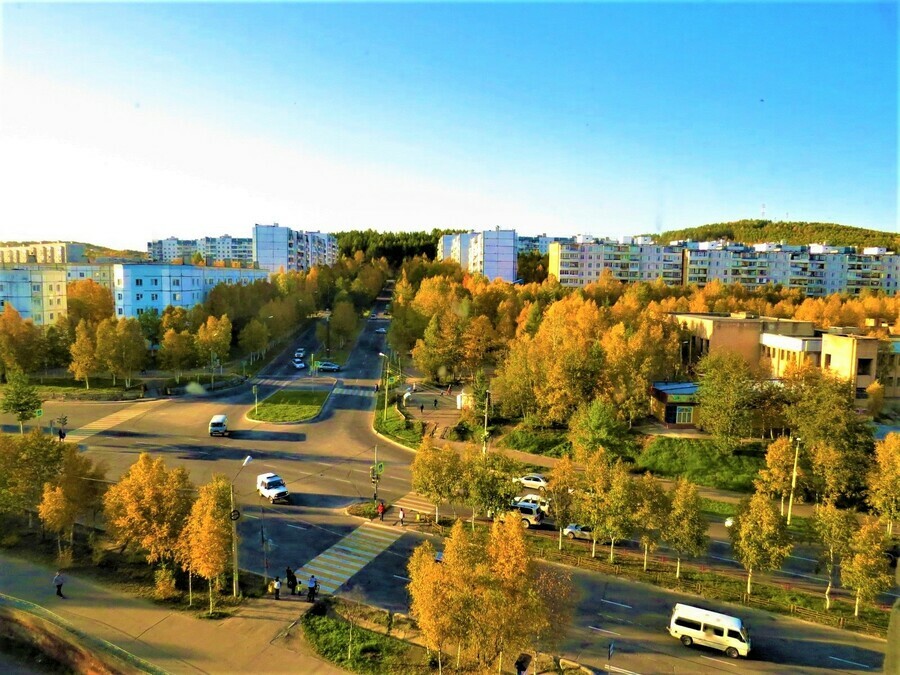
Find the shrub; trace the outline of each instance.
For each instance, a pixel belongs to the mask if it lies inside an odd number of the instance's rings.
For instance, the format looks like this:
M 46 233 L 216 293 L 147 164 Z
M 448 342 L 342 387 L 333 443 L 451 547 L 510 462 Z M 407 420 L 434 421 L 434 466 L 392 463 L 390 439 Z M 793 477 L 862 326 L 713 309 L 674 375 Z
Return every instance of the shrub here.
M 170 568 L 161 568 L 155 571 L 154 577 L 155 581 L 154 592 L 154 597 L 159 600 L 166 601 L 180 597 L 181 593 L 177 590 L 174 573 Z

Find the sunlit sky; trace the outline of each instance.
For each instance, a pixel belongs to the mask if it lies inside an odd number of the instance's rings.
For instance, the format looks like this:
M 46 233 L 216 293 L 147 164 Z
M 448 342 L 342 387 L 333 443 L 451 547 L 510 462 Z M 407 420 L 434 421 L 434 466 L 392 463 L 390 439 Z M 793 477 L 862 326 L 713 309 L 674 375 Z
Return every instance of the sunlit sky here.
M 621 236 L 758 216 L 779 220 L 823 221 L 897 231 L 898 12 L 896 3 L 759 3 L 481 4 L 2 4 L 0 78 L 0 240 L 68 239 L 143 250 L 150 238 L 249 235 L 255 222 L 329 231 L 370 227 L 381 230 L 512 227 L 525 234 Z

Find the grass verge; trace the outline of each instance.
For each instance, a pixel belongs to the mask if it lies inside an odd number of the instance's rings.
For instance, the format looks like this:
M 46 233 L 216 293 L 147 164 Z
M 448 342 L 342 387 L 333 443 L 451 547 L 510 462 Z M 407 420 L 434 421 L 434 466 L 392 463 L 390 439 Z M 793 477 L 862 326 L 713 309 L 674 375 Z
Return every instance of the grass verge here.
M 678 438 L 657 436 L 648 443 L 638 457 L 634 467 L 642 471 L 647 470 L 658 476 L 677 477 L 682 476 L 699 485 L 742 492 L 752 492 L 753 481 L 765 463 L 763 451 L 755 446 L 730 453 L 722 453 L 713 441 L 697 439 Z
M 535 430 L 518 427 L 503 436 L 498 442 L 500 446 L 525 452 L 552 457 L 561 457 L 571 449 L 571 445 L 566 437 L 566 432 L 562 430 L 545 429 Z
M 409 448 L 416 449 L 421 445 L 424 433 L 424 426 L 419 420 L 411 421 L 406 418 L 395 405 L 388 404 L 387 410 L 385 414 L 385 395 L 383 391 L 378 394 L 374 420 L 374 427 L 377 432 Z
M 247 415 L 251 420 L 269 422 L 298 422 L 312 419 L 318 415 L 330 392 L 326 391 L 287 391 L 283 390 L 275 393 L 260 403 L 256 411 L 251 410 Z

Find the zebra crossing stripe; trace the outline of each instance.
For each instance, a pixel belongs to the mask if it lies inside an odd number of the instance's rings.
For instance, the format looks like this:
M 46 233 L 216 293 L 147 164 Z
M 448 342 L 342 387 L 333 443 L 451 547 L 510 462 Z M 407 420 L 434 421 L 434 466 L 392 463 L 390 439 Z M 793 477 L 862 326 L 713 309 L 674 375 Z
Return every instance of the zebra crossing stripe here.
M 395 532 L 387 532 L 376 527 L 365 524 L 355 530 L 297 570 L 297 578 L 308 578 L 310 574 L 315 574 L 323 591 L 333 593 L 390 546 L 402 536 L 402 531 Z
M 159 400 L 140 404 L 133 404 L 126 409 L 111 414 L 68 432 L 66 440 L 71 442 L 80 441 L 123 423 L 153 408 L 163 402 Z

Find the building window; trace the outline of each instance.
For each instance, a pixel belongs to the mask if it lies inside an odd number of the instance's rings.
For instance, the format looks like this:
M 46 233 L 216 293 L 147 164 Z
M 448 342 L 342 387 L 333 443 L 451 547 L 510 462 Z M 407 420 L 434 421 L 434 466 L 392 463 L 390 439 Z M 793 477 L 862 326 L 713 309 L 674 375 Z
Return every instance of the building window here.
M 152 293 L 151 296 L 151 301 L 158 301 L 158 294 L 156 293 Z
M 84 272 L 79 272 L 79 278 L 84 278 L 85 274 Z
M 139 278 L 135 280 L 135 285 L 138 286 L 142 286 L 143 284 L 143 279 Z
M 863 376 L 868 376 L 872 375 L 872 371 L 873 359 L 869 358 L 862 358 L 858 359 L 857 370 L 857 374 Z
M 827 369 L 830 368 L 831 364 L 831 354 L 825 354 L 824 357 L 823 368 Z
M 122 293 L 118 293 L 117 296 L 117 298 L 120 302 L 123 298 L 123 294 Z
M 159 284 L 159 279 L 155 278 L 151 279 L 151 285 L 156 286 L 160 285 Z
M 54 320 L 54 313 L 51 312 L 49 315 L 49 318 L 51 321 Z
M 137 293 L 136 296 L 136 300 L 138 300 L 138 301 L 143 299 L 143 294 L 141 293 Z
M 118 315 L 122 315 L 123 314 L 123 310 L 122 308 L 118 308 L 117 311 Z
M 180 286 L 180 279 L 173 279 L 172 281 L 172 285 L 176 287 Z
M 173 302 L 176 302 L 180 300 L 180 294 L 178 293 L 174 293 L 173 292 L 172 297 Z
M 41 284 L 33 284 L 32 286 L 32 290 L 36 292 L 38 292 L 41 290 L 40 285 Z
M 136 313 L 139 317 L 144 311 L 144 309 L 143 308 L 138 308 L 136 311 Z

